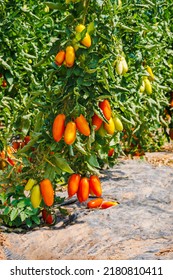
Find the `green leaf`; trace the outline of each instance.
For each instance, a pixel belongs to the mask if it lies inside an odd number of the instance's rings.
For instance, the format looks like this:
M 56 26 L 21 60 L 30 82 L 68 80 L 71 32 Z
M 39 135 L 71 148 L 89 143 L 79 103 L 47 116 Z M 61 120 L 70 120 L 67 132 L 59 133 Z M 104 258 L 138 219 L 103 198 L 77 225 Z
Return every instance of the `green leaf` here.
M 9 85 L 12 85 L 13 83 L 13 79 L 14 81 L 12 74 L 10 72 L 6 72 L 5 75 L 5 77 Z
M 32 222 L 30 218 L 27 218 L 26 221 L 26 225 L 30 228 L 32 226 Z
M 97 158 L 95 154 L 93 154 L 87 159 L 89 160 L 87 160 L 89 164 L 97 168 L 100 168 L 100 166 L 98 162 Z
M 18 215 L 18 209 L 17 208 L 13 208 L 10 214 L 10 219 L 11 221 L 15 220 Z
M 45 2 L 44 4 L 48 6 L 50 9 L 63 10 L 64 10 L 63 7 L 63 5 L 62 4 L 58 4 L 51 2 Z
M 31 124 L 31 120 L 30 117 L 31 119 L 31 114 L 30 114 L 23 116 L 21 120 L 21 128 L 24 135 L 26 135 L 28 132 Z
M 74 172 L 71 168 L 66 159 L 60 158 L 59 159 L 59 155 L 55 155 L 54 158 L 54 162 L 58 168 L 59 168 L 63 171 L 69 173 L 74 173 Z
M 10 213 L 11 209 L 11 207 L 7 206 L 4 208 L 3 215 L 8 215 Z
M 38 140 L 40 136 L 40 133 L 35 134 L 37 133 L 35 133 L 31 140 L 29 141 L 27 145 L 26 145 L 21 149 L 18 150 L 18 154 L 20 154 L 24 153 L 30 149 Z
M 25 221 L 26 217 L 27 217 L 24 211 L 20 212 L 20 217 L 22 222 Z
M 95 30 L 94 26 L 94 22 L 90 22 L 88 26 L 87 27 L 87 31 L 91 36 L 94 32 L 94 28 Z
M 78 143 L 74 143 L 76 144 L 74 145 L 77 150 L 81 153 L 85 155 L 87 155 L 88 154 L 85 148 L 84 144 L 83 144 L 79 142 L 76 142 Z
M 32 222 L 33 220 L 35 224 L 39 225 L 40 223 L 40 218 L 37 216 L 32 216 Z

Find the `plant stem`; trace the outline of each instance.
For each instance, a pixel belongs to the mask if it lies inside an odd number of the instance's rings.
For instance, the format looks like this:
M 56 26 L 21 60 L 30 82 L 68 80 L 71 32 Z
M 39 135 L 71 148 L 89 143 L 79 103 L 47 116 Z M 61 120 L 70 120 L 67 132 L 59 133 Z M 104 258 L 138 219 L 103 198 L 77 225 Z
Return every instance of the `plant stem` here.
M 86 17 L 89 6 L 90 2 L 90 0 L 84 0 L 83 7 L 84 5 L 84 12 L 83 21 L 83 25 L 85 25 Z

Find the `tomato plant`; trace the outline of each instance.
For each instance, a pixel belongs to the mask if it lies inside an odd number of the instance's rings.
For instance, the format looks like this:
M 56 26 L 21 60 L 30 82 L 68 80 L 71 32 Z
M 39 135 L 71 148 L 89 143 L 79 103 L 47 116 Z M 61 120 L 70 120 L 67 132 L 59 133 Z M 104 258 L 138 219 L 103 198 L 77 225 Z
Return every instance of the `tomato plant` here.
M 88 196 L 88 177 L 93 176 L 99 176 L 101 169 L 105 166 L 114 166 L 119 155 L 123 152 L 142 155 L 147 151 L 158 150 L 165 141 L 171 141 L 173 124 L 171 100 L 173 59 L 172 52 L 172 27 L 171 23 L 172 7 L 170 1 L 119 1 L 83 0 L 43 2 L 30 0 L 26 5 L 21 1 L 10 1 L 2 0 L 0 6 L 1 25 L 0 34 L 1 41 L 0 62 L 0 85 L 5 80 L 8 86 L 0 86 L 0 151 L 5 155 L 0 157 L 0 187 L 1 197 L 6 196 L 9 191 L 17 201 L 14 186 L 21 185 L 25 189 L 26 182 L 31 178 L 35 179 L 28 198 L 22 193 L 18 196 L 27 201 L 32 209 L 31 218 L 35 213 L 39 215 L 47 202 L 44 202 L 44 194 L 40 195 L 37 184 L 47 179 L 51 182 L 51 201 L 48 205 L 53 208 L 56 198 L 56 186 L 64 187 L 68 185 L 69 176 L 80 173 L 81 179 L 68 195 L 77 194 L 81 202 L 86 201 Z M 11 212 L 6 210 L 3 220 L 6 224 L 14 225 L 17 220 L 9 218 Z M 5 207 L 12 207 L 7 197 L 7 206 L 1 204 L 1 211 L 3 215 Z M 28 214 L 22 217 L 22 223 L 29 218 Z M 80 186 L 87 185 L 85 195 Z M 38 196 L 37 200 L 33 200 L 35 190 Z M 11 154 L 7 151 L 8 147 L 12 148 Z

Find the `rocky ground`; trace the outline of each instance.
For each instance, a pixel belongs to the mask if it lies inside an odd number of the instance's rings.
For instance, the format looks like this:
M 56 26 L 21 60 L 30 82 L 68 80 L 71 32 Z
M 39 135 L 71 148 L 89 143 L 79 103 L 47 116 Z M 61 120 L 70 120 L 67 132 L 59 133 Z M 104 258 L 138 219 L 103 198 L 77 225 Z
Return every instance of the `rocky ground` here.
M 137 259 L 173 259 L 173 163 L 173 149 L 170 145 L 164 147 L 163 151 L 158 153 L 147 153 L 143 159 L 136 158 L 132 159 L 128 158 L 120 158 L 119 163 L 113 168 L 103 171 L 102 183 L 103 191 L 103 198 L 118 201 L 118 205 L 108 209 L 103 210 L 99 209 L 90 210 L 86 208 L 86 203 L 80 204 L 76 201 L 65 207 L 71 212 L 71 216 L 62 220 L 57 219 L 57 223 L 52 227 L 45 226 L 25 233 L 10 233 L 0 232 L 0 259 L 25 259 L 29 260 L 40 259 L 56 259 L 126 259 L 130 260 Z

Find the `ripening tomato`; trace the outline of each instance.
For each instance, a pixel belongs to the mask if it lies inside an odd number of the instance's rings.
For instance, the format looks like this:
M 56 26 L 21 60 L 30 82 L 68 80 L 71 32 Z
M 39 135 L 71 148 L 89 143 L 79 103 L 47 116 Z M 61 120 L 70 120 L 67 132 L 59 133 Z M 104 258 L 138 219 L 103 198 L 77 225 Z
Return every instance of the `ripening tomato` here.
M 100 126 L 101 128 L 102 122 L 103 122 L 101 118 L 99 118 L 95 113 L 92 118 L 92 125 L 95 126 L 95 131 L 99 130 Z
M 96 208 L 100 207 L 101 203 L 102 205 L 103 199 L 101 198 L 95 198 L 97 199 L 93 199 L 88 202 L 87 205 L 88 208 Z
M 173 98 L 170 103 L 170 106 L 172 109 L 173 105 Z
M 147 94 L 152 94 L 152 86 L 150 80 L 146 77 L 144 77 L 145 86 L 145 90 Z
M 67 123 L 64 133 L 64 140 L 66 144 L 71 145 L 75 142 L 76 138 L 76 126 L 75 122 L 71 121 Z
M 91 38 L 88 32 L 86 32 L 85 36 L 80 42 L 81 44 L 88 48 L 91 46 Z M 78 24 L 80 25 L 77 25 L 75 29 L 77 33 L 81 33 L 86 27 L 82 24 Z
M 102 190 L 101 183 L 97 175 L 91 175 L 89 179 L 89 186 L 90 192 L 91 192 L 95 195 L 99 197 L 100 196 L 102 195 Z
M 24 144 L 27 145 L 31 139 L 32 138 L 28 135 L 24 137 Z
M 12 145 L 13 149 L 18 150 L 20 147 L 20 142 L 14 141 L 13 140 Z
M 118 205 L 120 203 L 113 201 L 103 201 L 101 205 L 101 208 L 104 209 L 114 206 Z
M 3 87 L 7 87 L 7 83 L 6 80 L 3 80 L 1 86 Z
M 54 221 L 55 217 L 49 212 L 44 208 L 42 211 L 42 217 L 44 221 L 46 224 L 50 224 L 50 225 L 54 223 Z
M 30 178 L 27 182 L 24 188 L 24 190 L 28 191 L 32 189 L 32 187 L 38 182 L 34 179 Z
M 104 128 L 103 124 L 102 124 L 98 131 L 98 134 L 102 137 L 104 137 L 107 133 L 107 132 Z
M 113 156 L 114 152 L 114 148 L 110 148 L 108 152 L 108 156 L 110 157 Z
M 65 129 L 65 118 L 66 118 L 64 114 L 58 114 L 54 120 L 52 128 L 52 133 L 53 137 L 56 142 L 59 142 L 63 136 Z
M 85 117 L 81 114 L 80 116 L 75 119 L 76 126 L 77 128 L 80 132 L 81 133 L 86 136 L 89 136 L 90 134 L 90 128 L 88 123 Z
M 44 203 L 48 206 L 52 206 L 54 202 L 54 191 L 51 181 L 48 179 L 44 179 L 40 182 L 40 186 L 41 194 L 43 198 Z
M 70 68 L 71 67 L 74 65 L 75 59 L 75 51 L 73 47 L 71 46 L 67 46 L 66 50 L 65 59 L 65 65 Z
M 113 119 L 115 127 L 115 130 L 119 131 L 123 131 L 123 125 L 121 121 L 118 117 L 114 117 Z
M 109 121 L 109 123 L 104 123 L 104 128 L 107 132 L 108 134 L 113 135 L 115 131 L 115 126 L 112 116 Z
M 108 100 L 104 100 L 100 102 L 99 101 L 99 106 L 103 112 L 104 115 L 107 120 L 110 120 L 112 112 L 111 113 L 111 108 L 110 104 Z
M 38 208 L 41 202 L 42 198 L 40 190 L 40 186 L 39 185 L 35 185 L 35 187 L 34 185 L 31 191 L 31 195 L 30 197 L 32 206 L 35 208 Z
M 65 59 L 65 56 L 66 54 L 64 50 L 60 50 L 55 57 L 55 63 L 59 66 L 61 66 L 63 63 Z
M 77 193 L 79 186 L 79 184 L 81 176 L 78 174 L 73 174 L 69 177 L 68 182 L 68 196 L 71 197 L 75 194 Z
M 7 158 L 8 163 L 12 166 L 14 166 L 16 163 L 12 158 L 8 157 Z
M 4 150 L 0 152 L 0 157 L 1 159 L 5 159 L 6 155 L 5 156 L 5 151 Z
M 87 200 L 89 196 L 89 181 L 87 177 L 83 177 L 80 181 L 79 183 L 79 187 L 78 190 L 77 195 L 79 202 L 83 202 Z

